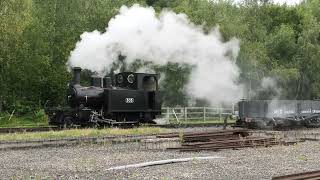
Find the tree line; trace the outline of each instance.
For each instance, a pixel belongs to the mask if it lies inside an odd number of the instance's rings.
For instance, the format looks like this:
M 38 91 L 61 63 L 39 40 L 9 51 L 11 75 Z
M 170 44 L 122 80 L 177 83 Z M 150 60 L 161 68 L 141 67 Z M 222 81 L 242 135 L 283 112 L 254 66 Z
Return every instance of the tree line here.
M 227 0 L 214 1 L 202 0 L 108 0 L 21 0 L 1 0 L 0 6 L 0 112 L 15 109 L 18 113 L 23 114 L 43 107 L 48 99 L 54 105 L 64 104 L 67 85 L 72 75 L 66 69 L 66 62 L 81 34 L 86 31 L 98 30 L 103 32 L 109 20 L 117 14 L 119 9 L 123 5 L 130 6 L 137 3 L 143 6 L 152 6 L 159 12 L 166 7 L 178 13 L 186 13 L 193 23 L 202 25 L 209 30 L 218 25 L 225 41 L 235 37 L 240 39 L 240 52 L 236 62 L 241 70 L 240 83 L 244 83 L 249 92 L 254 91 L 259 93 L 247 94 L 250 98 L 264 99 L 274 97 L 274 91 L 259 91 L 259 85 L 264 77 L 271 77 L 276 80 L 278 88 L 282 89 L 280 99 L 311 99 L 318 98 L 320 94 L 320 1 L 316 0 L 305 0 L 297 6 L 278 5 L 266 0 L 245 0 L 237 5 Z M 163 67 L 158 67 L 157 71 L 167 74 L 162 82 L 162 86 L 166 87 L 165 104 L 172 106 L 179 105 L 183 106 L 188 104 L 189 99 L 183 89 L 190 73 L 190 67 L 177 64 L 169 64 Z M 196 103 L 202 104 L 206 102 L 198 101 Z

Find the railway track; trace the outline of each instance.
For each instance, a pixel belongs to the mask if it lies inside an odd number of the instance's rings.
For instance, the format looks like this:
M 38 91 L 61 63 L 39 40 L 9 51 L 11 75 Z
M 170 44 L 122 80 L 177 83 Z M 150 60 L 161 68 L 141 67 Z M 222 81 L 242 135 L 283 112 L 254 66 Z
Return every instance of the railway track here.
M 53 126 L 45 126 L 43 127 L 16 127 L 4 128 L 0 128 L 0 134 L 9 133 L 14 133 L 31 132 L 42 132 L 54 130 L 61 130 L 61 128 Z
M 144 145 L 148 142 L 143 142 L 143 140 L 155 138 L 155 135 L 126 135 L 112 136 L 90 137 L 78 137 L 56 138 L 52 138 L 24 140 L 16 140 L 0 141 L 0 150 L 9 150 L 20 149 L 33 148 L 54 147 L 65 146 L 81 144 L 111 144 L 132 143 L 141 143 L 139 144 Z
M 266 136 L 258 136 L 254 134 L 254 131 L 246 129 L 237 129 L 222 130 L 214 129 L 194 132 L 194 131 L 187 129 L 182 132 L 181 130 L 168 133 L 137 135 L 120 135 L 112 136 L 112 135 L 96 137 L 78 137 L 56 138 L 37 139 L 29 140 L 20 140 L 0 141 L 0 149 L 31 147 L 58 146 L 62 145 L 88 143 L 101 143 L 117 141 L 118 140 L 126 142 L 139 141 L 142 139 L 147 139 L 151 144 L 154 142 L 172 142 L 176 145 L 167 148 L 168 150 L 191 151 L 197 151 L 206 150 L 215 151 L 223 149 L 237 149 L 251 147 L 266 147 L 280 144 L 285 145 L 300 142 L 299 138 L 291 141 L 286 140 L 282 137 Z M 24 132 L 28 132 L 54 130 L 56 127 L 43 127 L 41 128 L 27 128 L 29 129 L 21 128 L 13 128 L 7 129 L 7 132 L 16 132 L 16 130 Z
M 317 180 L 315 179 L 319 180 L 320 178 L 320 170 L 316 170 L 318 171 L 313 171 L 300 173 L 287 175 L 281 176 L 272 177 L 272 180 Z
M 51 130 L 57 131 L 62 130 L 66 130 L 66 129 L 55 126 L 45 126 L 41 127 L 16 127 L 0 128 L 0 134 L 11 133 L 33 132 L 38 132 L 53 131 Z M 216 124 L 208 123 L 204 123 L 200 124 L 167 124 L 163 125 L 149 124 L 143 124 L 143 127 L 151 127 L 170 128 L 174 128 L 172 129 L 179 128 L 185 128 L 204 127 L 221 127 L 225 124 L 214 123 Z M 233 125 L 233 123 L 228 123 L 228 125 Z M 81 127 L 77 127 L 76 129 L 81 129 Z M 66 128 L 69 129 L 75 129 L 73 128 Z
M 30 148 L 37 147 L 44 147 L 66 145 L 86 143 L 106 143 L 121 142 L 119 143 L 128 142 L 141 142 L 141 140 L 146 140 L 145 143 L 158 144 L 164 142 L 164 144 L 171 142 L 175 145 L 167 148 L 168 149 L 178 149 L 182 151 L 212 150 L 213 148 L 218 149 L 217 144 L 215 145 L 213 141 L 219 145 L 220 149 L 224 149 L 234 147 L 237 143 L 241 142 L 241 147 L 248 147 L 248 144 L 243 144 L 243 139 L 239 139 L 241 135 L 241 137 L 245 137 L 249 135 L 248 130 L 246 129 L 231 129 L 227 130 L 209 130 L 197 132 L 176 132 L 155 134 L 139 135 L 128 135 L 114 136 L 92 137 L 79 137 L 57 138 L 42 139 L 24 140 L 4 141 L 0 141 L 0 149 Z M 178 147 L 180 143 L 180 139 L 181 135 L 183 138 L 183 143 L 181 144 L 181 148 Z M 259 139 L 254 139 L 255 143 L 260 142 L 261 138 Z M 252 142 L 252 139 L 245 139 L 249 142 Z M 224 144 L 223 148 L 221 148 L 221 144 Z

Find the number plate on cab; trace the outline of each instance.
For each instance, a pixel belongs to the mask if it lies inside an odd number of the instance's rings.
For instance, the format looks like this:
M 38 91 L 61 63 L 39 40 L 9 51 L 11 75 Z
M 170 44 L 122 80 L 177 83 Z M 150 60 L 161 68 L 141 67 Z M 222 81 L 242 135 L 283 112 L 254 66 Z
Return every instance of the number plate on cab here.
M 125 98 L 125 103 L 130 104 L 134 103 L 134 98 Z

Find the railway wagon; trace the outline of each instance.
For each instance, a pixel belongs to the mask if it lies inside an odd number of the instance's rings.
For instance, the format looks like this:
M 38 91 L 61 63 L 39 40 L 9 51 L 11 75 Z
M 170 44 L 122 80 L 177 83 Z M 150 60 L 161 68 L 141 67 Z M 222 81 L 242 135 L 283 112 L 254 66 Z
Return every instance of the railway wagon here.
M 320 127 L 320 101 L 316 100 L 241 100 L 238 104 L 239 111 L 239 115 L 236 123 L 238 126 L 242 126 L 250 128 L 267 129 L 279 128 L 298 127 Z

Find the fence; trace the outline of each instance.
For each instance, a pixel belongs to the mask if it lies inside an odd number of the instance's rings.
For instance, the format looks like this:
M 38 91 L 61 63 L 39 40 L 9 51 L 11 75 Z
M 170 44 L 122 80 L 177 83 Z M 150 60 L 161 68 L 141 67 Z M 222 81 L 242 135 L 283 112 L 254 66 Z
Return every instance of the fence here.
M 212 121 L 223 121 L 225 117 L 236 115 L 237 111 L 236 112 L 235 107 L 234 105 L 230 107 L 219 108 L 213 107 L 177 107 L 171 108 L 173 107 L 168 107 L 162 108 L 162 116 L 169 122 L 175 121 L 179 123 L 183 121 L 197 122 L 201 121 L 205 122 Z

